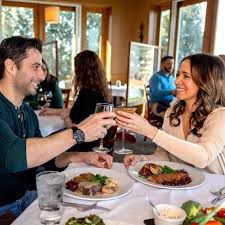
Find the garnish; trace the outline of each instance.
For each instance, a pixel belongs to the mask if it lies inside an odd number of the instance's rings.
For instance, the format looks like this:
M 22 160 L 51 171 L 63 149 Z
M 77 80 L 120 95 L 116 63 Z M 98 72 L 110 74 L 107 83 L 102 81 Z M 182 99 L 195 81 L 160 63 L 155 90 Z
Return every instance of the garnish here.
M 165 165 L 166 166 L 162 167 L 162 173 L 169 174 L 174 173 L 177 171 L 175 170 L 174 169 L 170 167 Z
M 103 185 L 106 183 L 107 177 L 108 176 L 103 176 L 99 174 L 96 174 L 92 179 L 93 182 Z

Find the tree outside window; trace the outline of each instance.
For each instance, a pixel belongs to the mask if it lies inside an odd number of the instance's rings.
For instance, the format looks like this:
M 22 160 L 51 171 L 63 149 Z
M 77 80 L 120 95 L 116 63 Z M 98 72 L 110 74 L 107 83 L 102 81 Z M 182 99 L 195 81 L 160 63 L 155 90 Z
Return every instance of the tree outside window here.
M 18 7 L 13 7 L 15 6 L 10 7 L 6 6 L 2 6 L 2 25 L 1 23 L 2 29 L 2 39 L 7 38 L 13 36 L 18 36 L 18 35 L 26 37 L 34 37 L 34 30 L 32 25 L 30 24 L 33 24 L 33 10 L 32 8 Z
M 201 2 L 203 3 L 200 3 L 184 7 L 181 7 L 179 13 L 179 21 L 178 36 L 177 47 L 176 56 L 177 54 L 176 61 L 176 68 L 182 59 L 187 56 L 193 54 L 202 52 L 203 42 L 204 28 L 205 24 L 206 10 L 207 3 L 205 2 Z
M 169 39 L 169 34 L 170 18 L 170 10 L 166 10 L 161 12 L 160 27 L 160 46 L 162 50 L 162 57 L 167 55 Z
M 60 11 L 60 22 L 57 24 L 47 24 L 46 27 L 46 42 L 57 41 L 58 43 L 59 54 L 58 52 L 59 60 L 59 81 L 64 79 L 65 83 L 65 86 L 70 86 L 71 79 L 71 75 L 73 70 L 73 62 L 75 47 L 75 12 L 67 11 Z M 51 64 L 51 62 L 53 63 L 54 62 L 50 60 L 55 56 L 53 56 L 54 52 L 49 49 L 48 54 L 46 61 Z M 49 66 L 51 69 L 51 65 Z M 51 48 L 51 46 L 48 47 Z
M 87 39 L 87 47 L 88 49 L 93 51 L 97 54 L 99 55 L 100 53 L 100 42 L 101 26 L 101 22 L 102 14 L 98 13 L 94 13 L 88 12 L 87 15 L 87 29 L 86 33 Z

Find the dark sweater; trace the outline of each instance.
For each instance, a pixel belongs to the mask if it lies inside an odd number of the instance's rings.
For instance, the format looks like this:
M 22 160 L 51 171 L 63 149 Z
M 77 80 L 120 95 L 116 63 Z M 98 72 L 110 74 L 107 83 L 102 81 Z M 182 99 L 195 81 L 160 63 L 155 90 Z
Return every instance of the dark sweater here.
M 70 117 L 73 123 L 77 124 L 79 123 L 83 120 L 87 118 L 87 117 L 95 112 L 96 103 L 105 103 L 107 102 L 101 93 L 89 90 L 81 90 L 72 108 L 71 107 Z M 79 151 L 83 152 L 92 151 L 92 147 L 98 146 L 98 141 L 94 141 L 87 143 L 87 142 L 73 146 L 70 150 L 73 151 Z
M 26 151 L 26 139 L 33 137 L 41 137 L 38 121 L 37 117 L 33 110 L 25 102 L 19 107 L 21 108 L 16 107 L 0 92 L 0 178 L 1 182 L 0 187 L 0 206 L 13 202 L 21 197 L 25 194 L 26 190 L 32 190 L 36 189 L 35 180 L 35 175 L 39 167 L 30 169 L 27 168 Z M 54 160 L 53 160 L 43 166 L 49 169 L 55 169 L 54 164 Z

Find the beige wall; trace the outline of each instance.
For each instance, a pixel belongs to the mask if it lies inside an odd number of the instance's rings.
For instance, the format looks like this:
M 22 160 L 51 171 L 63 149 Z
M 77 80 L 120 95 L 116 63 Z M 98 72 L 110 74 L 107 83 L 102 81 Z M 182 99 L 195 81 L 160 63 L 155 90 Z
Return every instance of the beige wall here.
M 117 80 L 120 79 L 123 83 L 127 82 L 129 50 L 129 45 L 130 41 L 138 41 L 138 33 L 140 22 L 143 21 L 144 25 L 144 42 L 147 43 L 148 42 L 149 14 L 151 11 L 151 19 L 150 24 L 154 23 L 157 17 L 154 11 L 156 9 L 150 4 L 151 0 L 128 0 L 130 1 L 122 0 L 96 0 L 94 4 L 92 0 L 85 0 L 75 1 L 69 0 L 64 2 L 72 2 L 80 4 L 85 6 L 97 6 L 101 7 L 103 6 L 112 7 L 112 26 L 111 49 L 111 79 L 113 83 Z M 155 26 L 150 26 L 151 32 L 151 39 L 150 37 L 151 44 L 156 44 L 155 39 Z M 63 2 L 58 0 L 53 2 Z

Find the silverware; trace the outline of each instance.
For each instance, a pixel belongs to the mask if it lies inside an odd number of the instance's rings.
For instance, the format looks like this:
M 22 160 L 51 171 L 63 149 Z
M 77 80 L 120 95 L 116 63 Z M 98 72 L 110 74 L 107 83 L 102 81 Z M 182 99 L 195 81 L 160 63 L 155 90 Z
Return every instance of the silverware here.
M 148 197 L 146 197 L 146 202 L 148 203 L 154 208 L 158 215 L 160 215 L 160 213 L 154 204 L 152 203 Z
M 222 194 L 218 196 L 211 201 L 211 204 L 215 205 L 216 204 L 223 200 L 224 198 L 225 200 L 225 193 L 223 194 Z
M 102 207 L 97 205 L 97 203 L 96 203 L 89 205 L 77 203 L 64 201 L 62 203 L 63 206 L 75 207 L 80 211 L 87 211 L 93 209 L 98 209 L 107 211 L 111 211 L 110 210 L 109 208 Z
M 214 191 L 210 191 L 211 194 L 218 196 L 223 194 L 224 192 L 225 194 L 224 190 L 225 192 L 225 187 L 221 188 L 220 190 L 213 192 Z

